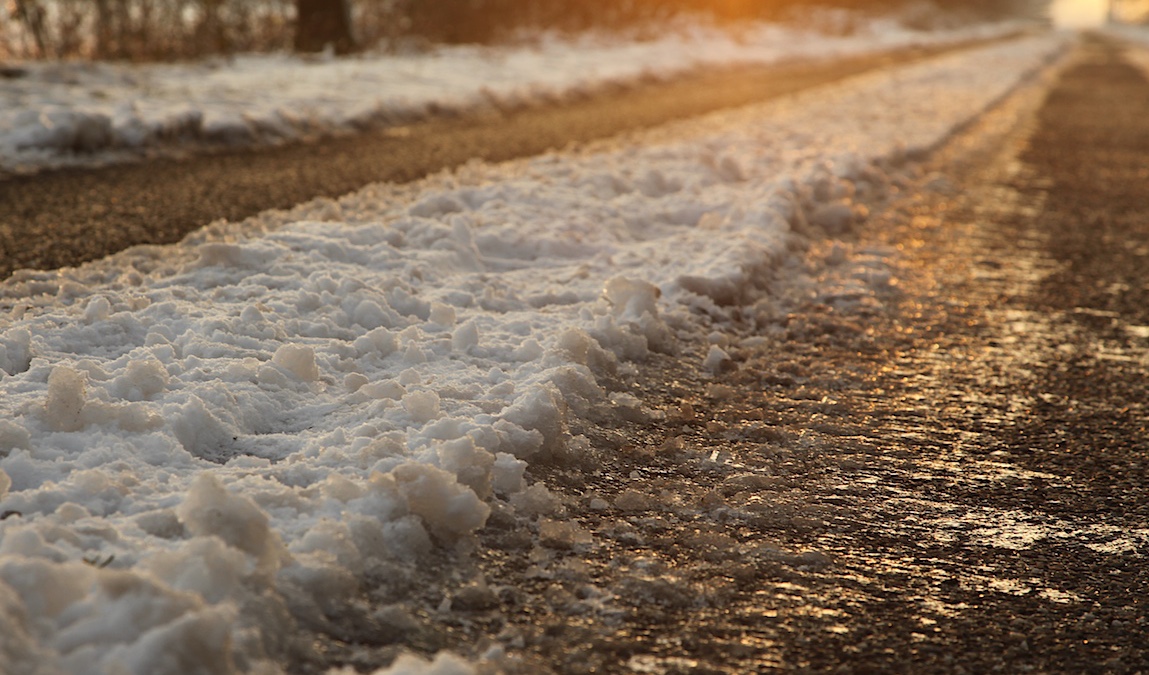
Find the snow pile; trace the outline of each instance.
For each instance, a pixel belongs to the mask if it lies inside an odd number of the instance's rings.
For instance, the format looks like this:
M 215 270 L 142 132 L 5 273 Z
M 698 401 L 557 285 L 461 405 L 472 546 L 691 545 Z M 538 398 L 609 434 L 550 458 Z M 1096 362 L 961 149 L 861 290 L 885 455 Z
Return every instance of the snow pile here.
M 305 637 L 362 604 L 367 584 L 438 549 L 465 546 L 499 500 L 500 508 L 545 515 L 546 487 L 526 485 L 523 472 L 532 461 L 590 461 L 585 438 L 570 436 L 565 422 L 575 416 L 651 414 L 624 387 L 625 373 L 651 352 L 679 353 L 684 345 L 707 345 L 705 366 L 718 371 L 725 360 L 719 328 L 735 306 L 752 301 L 795 237 L 819 232 L 808 216 L 833 203 L 860 219 L 855 193 L 883 189 L 889 179 L 874 162 L 933 146 L 1065 47 L 1064 37 L 1031 38 L 865 77 L 786 100 L 685 122 L 572 154 L 556 154 L 500 165 L 475 164 L 407 186 L 375 185 L 337 201 L 323 200 L 237 225 L 216 225 L 173 247 L 140 247 L 77 270 L 18 274 L 0 289 L 7 315 L 0 320 L 0 599 L 0 661 L 9 673 L 99 673 L 274 672 L 310 646 Z M 444 655 L 432 665 L 412 658 L 394 666 L 403 672 L 468 672 L 459 660 Z M 546 536 L 576 544 L 581 534 L 553 521 Z
M 623 84 L 649 77 L 665 78 L 701 67 L 740 64 L 768 64 L 790 59 L 835 57 L 919 44 L 938 44 L 1003 34 L 1018 29 L 1021 24 L 999 24 L 933 32 L 912 31 L 889 19 L 871 19 L 851 34 L 837 37 L 764 23 L 750 26 L 735 35 L 717 28 L 686 25 L 654 41 L 634 42 L 589 37 L 579 40 L 548 38 L 533 46 L 513 48 L 452 47 L 417 55 L 382 55 L 308 61 L 292 56 L 242 56 L 226 61 L 174 65 L 30 64 L 25 78 L 5 80 L 0 88 L 0 170 L 28 170 L 38 167 L 97 162 L 174 144 L 240 145 L 277 142 L 318 134 L 359 129 L 369 125 L 398 125 L 440 111 L 529 105 L 587 92 L 608 84 Z

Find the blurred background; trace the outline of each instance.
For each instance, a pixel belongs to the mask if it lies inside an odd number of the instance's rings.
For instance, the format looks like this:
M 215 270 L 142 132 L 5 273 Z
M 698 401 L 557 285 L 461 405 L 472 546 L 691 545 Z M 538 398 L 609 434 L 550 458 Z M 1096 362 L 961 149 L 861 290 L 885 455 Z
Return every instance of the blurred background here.
M 930 28 L 932 23 L 999 19 L 1011 16 L 1048 17 L 1068 26 L 1113 19 L 1139 23 L 1149 11 L 1149 0 L 803 0 L 0 0 L 0 60 L 60 59 L 175 60 L 215 55 L 286 50 L 346 53 L 365 49 L 416 50 L 439 44 L 482 43 L 526 40 L 542 31 L 559 32 L 599 31 L 626 32 L 632 39 L 659 32 L 670 23 L 688 21 L 734 22 L 749 19 L 802 23 L 818 16 L 823 28 L 849 33 L 852 16 L 895 12 L 918 28 Z
M 810 13 L 865 13 L 898 11 L 911 23 L 949 22 L 1016 15 L 1034 16 L 1049 13 L 1049 0 L 943 0 L 921 1 L 889 0 L 0 0 L 0 60 L 64 59 L 177 60 L 209 55 L 278 51 L 321 52 L 329 48 L 341 54 L 367 48 L 416 49 L 438 44 L 485 43 L 520 40 L 539 31 L 626 31 L 639 38 L 675 21 L 731 22 L 744 20 L 805 21 Z M 1057 1 L 1058 12 L 1071 16 L 1090 0 Z M 1149 0 L 1124 0 L 1130 21 Z M 850 31 L 849 20 L 832 21 L 833 30 Z

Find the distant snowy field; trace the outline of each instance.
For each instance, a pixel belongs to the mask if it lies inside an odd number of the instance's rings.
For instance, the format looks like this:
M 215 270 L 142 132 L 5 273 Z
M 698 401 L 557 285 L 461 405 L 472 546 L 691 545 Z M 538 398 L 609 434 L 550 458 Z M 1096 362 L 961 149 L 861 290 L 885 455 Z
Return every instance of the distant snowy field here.
M 0 287 L 0 668 L 4 673 L 279 673 L 299 645 L 290 637 L 337 618 L 361 598 L 360 589 L 391 566 L 414 565 L 434 547 L 452 547 L 483 527 L 494 498 L 527 515 L 547 491 L 524 480 L 526 466 L 551 455 L 581 453 L 587 439 L 569 436 L 563 421 L 596 410 L 637 417 L 654 415 L 624 385 L 649 352 L 706 353 L 701 368 L 720 369 L 730 339 L 724 330 L 732 309 L 761 299 L 762 283 L 791 250 L 797 222 L 811 222 L 833 234 L 865 215 L 854 196 L 889 184 L 874 161 L 933 146 L 1064 50 L 1070 38 L 1050 33 L 861 77 L 794 97 L 668 126 L 578 151 L 496 165 L 474 164 L 406 186 L 375 185 L 336 201 L 321 200 L 240 223 L 215 225 L 172 247 L 139 247 L 78 269 L 20 274 Z M 277 111 L 284 89 L 270 75 L 241 85 L 242 60 L 233 87 Z M 443 654 L 434 665 L 411 659 L 387 672 L 468 673 L 470 664 Z M 447 51 L 426 63 L 455 61 L 462 68 L 491 68 Z M 502 93 L 533 92 L 543 84 L 507 81 Z M 354 61 L 314 67 L 333 74 L 367 66 Z M 546 48 L 518 59 L 560 59 Z M 123 70 L 93 70 L 116 81 Z M 199 110 L 217 111 L 205 93 Z
M 609 38 L 543 39 L 535 45 L 511 48 L 477 47 L 439 48 L 430 53 L 405 56 L 385 55 L 305 60 L 292 56 L 246 56 L 184 65 L 28 64 L 26 77 L 0 81 L 0 171 L 23 171 L 128 158 L 151 149 L 183 144 L 242 145 L 276 142 L 382 124 L 401 124 L 437 111 L 534 104 L 596 89 L 608 83 L 627 84 L 645 77 L 665 78 L 701 67 L 742 64 L 768 64 L 791 59 L 832 58 L 918 44 L 938 44 L 1007 33 L 1023 25 L 1006 23 L 947 31 L 915 32 L 890 19 L 872 19 L 848 36 L 838 37 L 771 24 L 749 25 L 735 34 L 711 27 L 684 25 L 653 41 L 627 42 Z

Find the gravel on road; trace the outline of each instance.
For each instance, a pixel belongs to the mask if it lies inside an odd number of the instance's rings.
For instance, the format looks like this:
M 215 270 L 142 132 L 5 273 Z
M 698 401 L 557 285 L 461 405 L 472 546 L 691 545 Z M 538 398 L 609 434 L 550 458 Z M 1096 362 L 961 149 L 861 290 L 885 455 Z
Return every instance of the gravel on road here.
M 1149 81 L 1109 42 L 1087 38 L 1069 59 L 997 109 L 922 165 L 888 166 L 894 189 L 865 226 L 844 240 L 814 243 L 799 266 L 781 271 L 774 294 L 746 313 L 742 334 L 729 336 L 736 368 L 710 379 L 691 366 L 702 354 L 652 359 L 629 386 L 654 410 L 649 419 L 589 422 L 577 428 L 598 452 L 594 471 L 558 460 L 529 470 L 551 490 L 530 519 L 495 509 L 470 568 L 454 568 L 454 596 L 404 638 L 408 647 L 504 654 L 501 667 L 520 672 L 605 673 L 857 672 L 862 673 L 1138 673 L 1149 665 L 1149 436 L 1147 429 L 1149 213 L 1141 158 L 1149 155 Z M 398 649 L 331 642 L 326 652 L 333 662 L 371 666 Z M 820 289 L 856 289 L 812 296 L 785 278 L 818 278 Z M 421 585 L 407 583 L 416 602 Z
M 547 486 L 511 510 L 497 503 L 475 549 L 443 553 L 411 575 L 376 580 L 379 601 L 420 608 L 381 628 L 386 612 L 349 618 L 317 639 L 314 661 L 295 664 L 300 673 L 322 673 L 333 664 L 367 669 L 388 663 L 403 648 L 429 653 L 445 648 L 488 659 L 491 668 L 524 673 L 715 673 L 779 671 L 865 673 L 1139 673 L 1149 665 L 1149 276 L 1149 194 L 1144 189 L 1149 151 L 1149 82 L 1115 43 L 1086 37 L 1070 58 L 1038 78 L 923 162 L 885 166 L 890 183 L 868 222 L 840 240 L 815 239 L 756 306 L 740 309 L 741 326 L 728 339 L 733 368 L 715 377 L 701 373 L 702 352 L 653 357 L 618 385 L 638 395 L 651 414 L 572 421 L 571 433 L 586 437 L 591 450 L 530 467 L 530 480 Z M 482 136 L 483 120 L 437 121 L 415 135 L 453 124 Z M 543 133 L 560 111 L 522 111 Z M 257 190 L 224 171 L 229 191 Z M 306 150 L 275 151 L 302 154 L 279 169 L 298 172 Z M 4 231 L 6 247 L 31 236 Z

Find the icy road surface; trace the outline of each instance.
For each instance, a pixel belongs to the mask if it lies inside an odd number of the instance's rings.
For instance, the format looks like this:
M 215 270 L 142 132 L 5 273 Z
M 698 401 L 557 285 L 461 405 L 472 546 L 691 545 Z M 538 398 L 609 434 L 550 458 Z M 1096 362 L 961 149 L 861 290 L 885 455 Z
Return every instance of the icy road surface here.
M 667 78 L 704 67 L 770 64 L 793 60 L 837 58 L 925 44 L 940 45 L 1008 34 L 1028 24 L 1013 22 L 934 31 L 911 30 L 892 18 L 863 19 L 828 13 L 813 24 L 827 31 L 848 18 L 854 32 L 843 36 L 767 23 L 747 25 L 736 33 L 685 23 L 654 40 L 637 42 L 599 36 L 575 40 L 547 37 L 532 45 L 513 47 L 455 47 L 407 55 L 372 55 L 335 59 L 302 59 L 292 56 L 243 56 L 200 63 L 168 65 L 29 64 L 24 77 L 0 81 L 0 172 L 121 160 L 167 148 L 264 144 L 379 126 L 396 125 L 445 111 L 530 105 L 651 78 Z
M 0 288 L 0 576 L 0 661 L 10 673 L 99 673 L 280 672 L 309 648 L 308 634 L 352 607 L 387 565 L 415 565 L 431 550 L 453 549 L 461 556 L 497 499 L 526 512 L 547 492 L 523 479 L 529 463 L 579 455 L 586 441 L 565 432 L 564 420 L 610 405 L 618 415 L 648 416 L 641 399 L 609 388 L 652 351 L 674 353 L 684 345 L 711 344 L 703 366 L 717 371 L 725 359 L 720 330 L 731 309 L 763 298 L 762 282 L 802 236 L 841 233 L 866 214 L 853 197 L 888 184 L 877 163 L 931 148 L 1064 50 L 1068 39 L 1051 33 L 870 75 L 792 98 L 681 123 L 580 151 L 497 165 L 475 164 L 404 187 L 381 185 L 238 224 L 214 226 L 176 246 L 137 248 L 79 269 L 17 275 Z M 444 655 L 441 672 L 468 672 L 470 667 Z

